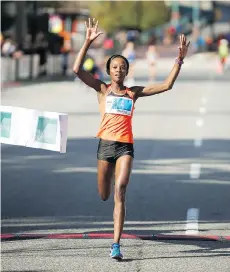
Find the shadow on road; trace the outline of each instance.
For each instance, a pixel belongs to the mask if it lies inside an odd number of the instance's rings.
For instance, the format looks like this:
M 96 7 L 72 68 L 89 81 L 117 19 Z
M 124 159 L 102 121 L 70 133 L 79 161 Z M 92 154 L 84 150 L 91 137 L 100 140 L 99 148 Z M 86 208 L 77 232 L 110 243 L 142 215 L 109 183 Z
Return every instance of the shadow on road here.
M 15 146 L 2 146 L 2 232 L 18 232 L 36 230 L 70 230 L 86 229 L 92 232 L 101 230 L 112 231 L 112 220 L 113 196 L 106 202 L 100 201 L 97 193 L 96 166 L 97 139 L 69 139 L 66 155 L 43 150 L 26 148 Z M 133 172 L 127 194 L 127 202 L 126 233 L 135 232 L 135 228 L 148 234 L 152 228 L 154 233 L 174 231 L 164 228 L 165 220 L 176 226 L 177 222 L 186 220 L 187 209 L 193 207 L 200 209 L 200 219 L 204 224 L 213 222 L 220 223 L 229 223 L 230 213 L 230 200 L 229 196 L 230 184 L 230 140 L 216 139 L 206 139 L 201 149 L 194 148 L 192 140 L 156 140 L 140 139 L 135 141 L 135 160 Z M 190 163 L 201 163 L 201 177 L 197 179 L 189 179 Z M 176 231 L 185 231 L 179 227 Z

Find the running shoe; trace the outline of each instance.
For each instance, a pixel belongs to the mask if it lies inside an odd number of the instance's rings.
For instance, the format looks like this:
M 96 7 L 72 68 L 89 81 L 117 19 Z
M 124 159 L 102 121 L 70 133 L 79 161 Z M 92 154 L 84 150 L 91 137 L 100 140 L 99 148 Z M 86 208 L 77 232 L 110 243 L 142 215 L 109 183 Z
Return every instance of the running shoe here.
M 111 247 L 110 254 L 110 256 L 112 259 L 121 260 L 123 259 L 123 256 L 120 251 L 120 245 L 116 243 L 113 243 Z

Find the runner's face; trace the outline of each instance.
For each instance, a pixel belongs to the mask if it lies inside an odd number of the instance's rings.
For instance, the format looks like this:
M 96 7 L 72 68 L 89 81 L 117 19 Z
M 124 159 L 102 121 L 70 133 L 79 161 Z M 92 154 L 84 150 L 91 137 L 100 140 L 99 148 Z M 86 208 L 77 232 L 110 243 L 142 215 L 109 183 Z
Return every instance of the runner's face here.
M 119 83 L 124 81 L 124 80 L 126 76 L 127 70 L 127 66 L 125 60 L 121 58 L 117 57 L 111 61 L 110 68 L 110 75 L 112 80 Z

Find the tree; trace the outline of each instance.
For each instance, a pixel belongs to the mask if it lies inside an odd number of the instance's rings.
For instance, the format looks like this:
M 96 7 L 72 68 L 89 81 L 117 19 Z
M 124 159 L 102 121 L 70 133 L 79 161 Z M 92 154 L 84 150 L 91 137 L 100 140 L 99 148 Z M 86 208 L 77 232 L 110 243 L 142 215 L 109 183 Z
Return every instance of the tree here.
M 160 1 L 150 2 L 143 1 L 138 3 L 142 3 L 142 9 L 143 11 L 141 19 L 141 28 L 144 30 L 161 25 L 169 21 L 170 19 L 170 11 L 165 5 L 164 1 Z
M 88 8 L 90 12 L 90 16 L 95 18 L 99 20 L 100 26 L 108 32 L 112 32 L 117 29 L 122 27 L 129 28 L 135 28 L 143 30 L 149 29 L 165 23 L 170 20 L 170 12 L 164 1 L 102 1 L 98 0 L 96 1 L 39 1 L 40 5 L 47 7 L 52 7 L 58 10 L 69 10 L 81 12 L 80 11 L 81 8 Z
M 98 1 L 96 2 L 92 2 L 88 5 L 90 12 L 91 17 L 94 17 L 98 19 L 100 23 L 100 26 L 108 32 L 111 32 L 115 30 L 120 27 L 135 28 L 143 30 L 157 26 L 166 23 L 169 19 L 169 10 L 165 5 L 163 1 Z
M 38 1 L 40 7 L 49 7 L 53 8 L 57 10 L 70 11 L 77 12 L 75 11 L 79 12 L 81 8 L 86 8 L 89 3 L 82 1 Z

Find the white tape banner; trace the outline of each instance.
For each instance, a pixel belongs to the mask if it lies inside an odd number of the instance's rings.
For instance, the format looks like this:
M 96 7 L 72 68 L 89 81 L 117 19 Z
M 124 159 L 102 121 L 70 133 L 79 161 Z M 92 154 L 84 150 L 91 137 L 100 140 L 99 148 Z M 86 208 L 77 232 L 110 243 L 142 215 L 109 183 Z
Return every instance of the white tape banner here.
M 50 150 L 59 152 L 66 153 L 67 140 L 68 118 L 68 114 L 54 112 L 40 111 L 36 110 L 17 107 L 5 106 L 1 106 L 1 115 L 0 138 L 0 142 L 7 144 L 23 146 L 34 148 L 38 148 Z

